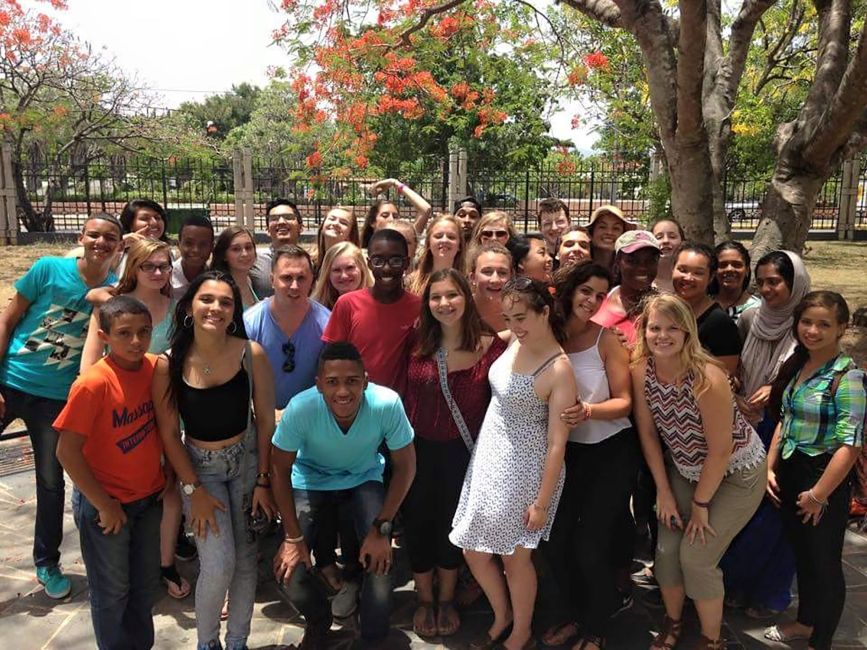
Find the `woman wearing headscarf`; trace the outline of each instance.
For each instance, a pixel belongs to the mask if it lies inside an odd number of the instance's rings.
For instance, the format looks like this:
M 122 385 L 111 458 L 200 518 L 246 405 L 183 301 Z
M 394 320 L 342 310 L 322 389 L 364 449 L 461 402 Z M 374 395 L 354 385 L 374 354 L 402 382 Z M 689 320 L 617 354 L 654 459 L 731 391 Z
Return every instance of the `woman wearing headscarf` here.
M 794 310 L 810 289 L 810 278 L 800 257 L 791 251 L 774 251 L 762 257 L 756 264 L 756 283 L 762 300 L 759 305 L 743 312 L 738 322 L 738 328 L 745 339 L 742 354 L 741 396 L 737 399 L 739 407 L 755 427 L 767 451 L 780 414 L 766 409 L 771 392 L 771 386 L 783 363 L 794 352 L 797 342 L 793 334 Z M 795 571 L 794 554 L 784 533 L 779 512 L 766 497 L 754 516 L 731 545 L 720 565 L 724 572 L 728 605 L 746 607 L 746 614 L 755 618 L 767 618 L 787 608 L 791 600 L 791 586 Z

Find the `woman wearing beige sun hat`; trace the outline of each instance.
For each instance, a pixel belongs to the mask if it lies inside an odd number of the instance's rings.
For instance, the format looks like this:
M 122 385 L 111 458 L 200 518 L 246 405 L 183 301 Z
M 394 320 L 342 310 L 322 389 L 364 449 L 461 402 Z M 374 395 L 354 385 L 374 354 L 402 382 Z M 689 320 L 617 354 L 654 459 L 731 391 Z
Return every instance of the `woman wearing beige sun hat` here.
M 637 224 L 627 219 L 623 212 L 617 207 L 613 205 L 602 205 L 594 210 L 587 227 L 591 235 L 591 254 L 593 261 L 610 270 L 613 269 L 615 254 L 614 246 L 618 237 L 625 232 L 636 228 Z

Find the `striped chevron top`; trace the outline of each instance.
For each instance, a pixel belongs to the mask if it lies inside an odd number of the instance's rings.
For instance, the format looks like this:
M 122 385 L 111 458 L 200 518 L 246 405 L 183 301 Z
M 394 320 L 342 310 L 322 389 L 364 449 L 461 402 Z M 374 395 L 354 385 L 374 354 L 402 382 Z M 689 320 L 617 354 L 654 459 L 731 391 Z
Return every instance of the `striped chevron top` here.
M 659 382 L 652 357 L 648 358 L 644 392 L 657 429 L 670 453 L 675 466 L 682 477 L 694 482 L 699 480 L 708 450 L 700 410 L 693 393 L 693 377 L 691 373 L 678 385 Z M 733 448 L 726 474 L 756 466 L 766 456 L 761 440 L 735 404 L 732 428 Z

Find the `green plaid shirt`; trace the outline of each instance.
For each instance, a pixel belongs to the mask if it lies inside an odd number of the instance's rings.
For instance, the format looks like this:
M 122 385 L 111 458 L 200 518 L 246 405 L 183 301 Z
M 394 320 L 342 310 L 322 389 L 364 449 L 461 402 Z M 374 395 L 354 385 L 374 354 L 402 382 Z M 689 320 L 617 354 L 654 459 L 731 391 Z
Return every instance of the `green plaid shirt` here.
M 797 375 L 784 390 L 782 409 L 781 449 L 783 458 L 788 458 L 796 449 L 809 456 L 817 456 L 824 453 L 832 453 L 842 445 L 861 447 L 864 439 L 865 415 L 867 411 L 867 379 L 864 372 L 857 368 L 850 357 L 840 354 L 796 387 Z M 832 397 L 831 390 L 835 376 L 840 376 L 839 386 Z

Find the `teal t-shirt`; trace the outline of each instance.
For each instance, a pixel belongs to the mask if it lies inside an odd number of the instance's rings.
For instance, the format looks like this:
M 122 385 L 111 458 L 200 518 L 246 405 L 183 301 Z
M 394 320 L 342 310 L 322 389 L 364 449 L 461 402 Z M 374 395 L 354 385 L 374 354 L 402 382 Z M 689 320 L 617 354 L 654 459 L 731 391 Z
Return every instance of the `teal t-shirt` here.
M 0 384 L 40 397 L 66 401 L 70 387 L 78 374 L 81 354 L 93 306 L 84 298 L 90 289 L 78 273 L 76 258 L 43 257 L 37 260 L 26 274 L 14 284 L 14 289 L 31 303 L 11 334 L 8 347 L 0 366 Z M 117 280 L 110 273 L 103 284 L 107 287 Z
M 382 481 L 384 459 L 377 449 L 384 440 L 389 450 L 397 450 L 411 444 L 414 434 L 398 394 L 389 388 L 369 383 L 363 394 L 363 402 L 350 429 L 345 434 L 336 422 L 323 397 L 316 387 L 305 390 L 291 399 L 283 413 L 272 440 L 273 444 L 281 450 L 298 453 L 292 471 L 292 486 L 298 489 L 330 491 L 353 488 L 369 481 Z

